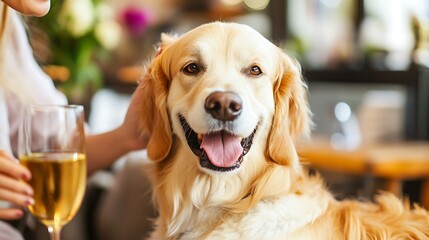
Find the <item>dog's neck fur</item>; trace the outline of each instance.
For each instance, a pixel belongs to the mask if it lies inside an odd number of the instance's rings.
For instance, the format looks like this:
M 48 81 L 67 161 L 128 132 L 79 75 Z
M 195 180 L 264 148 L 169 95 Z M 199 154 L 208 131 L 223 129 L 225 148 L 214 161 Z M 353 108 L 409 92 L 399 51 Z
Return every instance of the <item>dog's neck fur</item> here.
M 176 138 L 169 156 L 158 164 L 156 172 L 159 184 L 155 190 L 155 198 L 159 205 L 160 215 L 157 221 L 157 232 L 165 234 L 160 238 L 171 237 L 173 240 L 190 231 L 198 239 L 214 229 L 205 229 L 206 232 L 195 232 L 195 229 L 202 229 L 201 226 L 218 226 L 225 217 L 235 214 L 240 214 L 255 205 L 257 201 L 281 195 L 286 195 L 296 190 L 291 188 L 291 183 L 296 183 L 301 177 L 301 171 L 284 166 L 266 162 L 266 157 L 255 154 L 265 152 L 261 150 L 250 151 L 244 160 L 257 166 L 244 163 L 239 173 L 233 173 L 228 176 L 224 174 L 220 176 L 210 175 L 199 170 L 197 157 Z M 266 144 L 260 143 L 254 145 L 264 149 Z M 263 180 L 262 176 L 271 178 Z M 245 170 L 247 174 L 239 174 Z

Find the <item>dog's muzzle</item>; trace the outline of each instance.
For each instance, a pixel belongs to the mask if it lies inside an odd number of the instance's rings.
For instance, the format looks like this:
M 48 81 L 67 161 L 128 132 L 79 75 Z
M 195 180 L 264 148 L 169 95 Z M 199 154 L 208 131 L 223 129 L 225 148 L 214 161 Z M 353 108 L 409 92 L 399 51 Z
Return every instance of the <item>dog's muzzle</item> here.
M 194 131 L 183 116 L 179 115 L 179 119 L 183 128 L 188 145 L 194 154 L 199 158 L 200 166 L 215 171 L 224 172 L 231 171 L 240 167 L 241 163 L 243 162 L 243 158 L 249 151 L 252 145 L 254 136 L 257 129 L 257 125 L 249 136 L 245 138 L 240 138 L 225 130 L 222 130 L 205 134 L 199 134 Z

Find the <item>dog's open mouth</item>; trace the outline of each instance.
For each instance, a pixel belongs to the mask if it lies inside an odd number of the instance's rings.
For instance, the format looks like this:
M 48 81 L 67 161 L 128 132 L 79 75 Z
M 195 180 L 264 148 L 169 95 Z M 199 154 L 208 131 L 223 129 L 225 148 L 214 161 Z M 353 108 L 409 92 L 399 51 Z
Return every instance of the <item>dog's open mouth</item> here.
M 233 170 L 239 168 L 243 160 L 243 157 L 247 154 L 251 147 L 253 142 L 253 138 L 257 129 L 257 125 L 249 136 L 245 138 L 241 138 L 230 133 L 224 130 L 207 134 L 199 134 L 193 131 L 183 116 L 179 115 L 179 118 L 184 131 L 189 146 L 193 152 L 199 159 L 201 167 L 210 169 L 216 171 L 224 172 Z

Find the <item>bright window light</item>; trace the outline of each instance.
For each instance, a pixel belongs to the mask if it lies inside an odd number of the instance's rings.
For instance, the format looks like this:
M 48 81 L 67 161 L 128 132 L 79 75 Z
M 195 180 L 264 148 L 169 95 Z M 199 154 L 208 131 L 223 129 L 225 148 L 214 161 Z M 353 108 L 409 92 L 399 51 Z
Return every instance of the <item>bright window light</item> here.
M 268 5 L 270 0 L 244 0 L 244 3 L 250 8 L 256 10 L 261 10 L 265 9 Z
M 222 4 L 231 6 L 240 4 L 243 0 L 221 0 L 221 2 Z
M 350 106 L 346 103 L 342 102 L 340 102 L 336 104 L 335 109 L 335 115 L 337 119 L 341 122 L 345 122 L 349 120 L 351 116 L 351 110 Z

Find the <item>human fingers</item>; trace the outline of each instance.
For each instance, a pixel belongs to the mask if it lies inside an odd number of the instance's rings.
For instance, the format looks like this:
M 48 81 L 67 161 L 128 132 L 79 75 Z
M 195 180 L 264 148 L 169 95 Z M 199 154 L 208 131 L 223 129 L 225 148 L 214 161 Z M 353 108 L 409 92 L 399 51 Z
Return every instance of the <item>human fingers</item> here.
M 19 180 L 15 178 L 12 178 L 6 175 L 1 175 L 0 173 L 0 189 L 6 189 L 17 193 L 24 194 L 30 196 L 32 196 L 34 192 L 31 186 L 25 182 Z
M 16 208 L 10 208 L 4 209 L 6 208 L 0 208 L 0 219 L 3 220 L 15 220 L 19 219 L 24 216 L 24 212 L 22 209 Z
M 31 172 L 26 168 L 18 164 L 18 162 L 4 151 L 0 149 L 0 174 L 6 175 L 19 179 L 29 180 L 31 177 Z
M 131 99 L 130 104 L 127 111 L 125 119 L 122 125 L 121 131 L 125 137 L 128 141 L 130 147 L 131 146 L 132 150 L 142 149 L 147 148 L 148 138 L 141 129 L 140 122 L 140 113 L 141 115 L 140 106 L 141 102 L 144 101 L 144 95 L 142 89 L 145 84 L 146 80 L 142 79 L 137 88 L 134 92 Z
M 138 112 L 138 109 L 143 98 L 142 90 L 141 90 L 144 84 L 144 82 L 140 82 L 139 84 L 133 93 L 131 98 L 130 105 L 128 109 L 128 115 L 130 110 L 136 112 Z
M 6 189 L 0 189 L 0 200 L 1 200 L 15 204 L 22 207 L 28 207 L 29 205 L 33 205 L 35 201 L 34 200 L 32 197 L 26 194 L 23 194 L 19 193 Z

